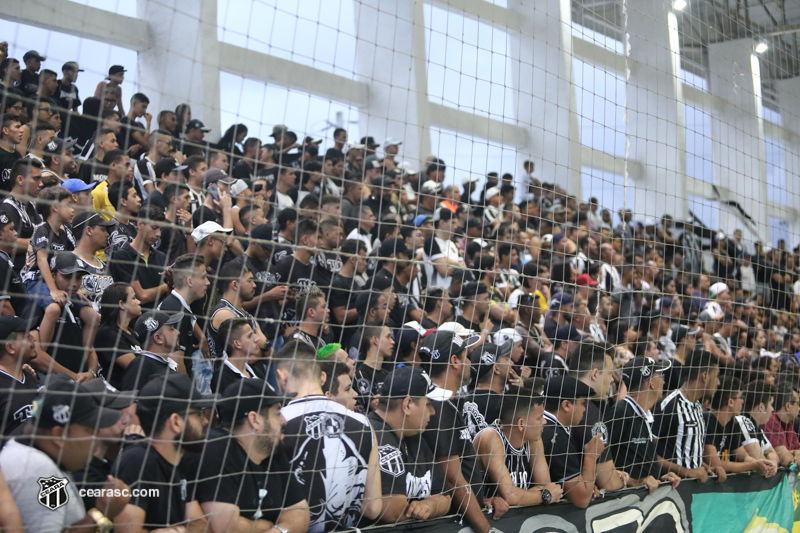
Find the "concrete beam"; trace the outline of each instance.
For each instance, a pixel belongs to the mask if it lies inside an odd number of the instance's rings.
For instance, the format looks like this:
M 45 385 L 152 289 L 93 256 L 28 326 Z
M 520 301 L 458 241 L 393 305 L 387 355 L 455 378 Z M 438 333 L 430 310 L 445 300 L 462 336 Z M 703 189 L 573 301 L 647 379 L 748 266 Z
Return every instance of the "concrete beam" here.
M 219 43 L 219 63 L 220 70 L 250 79 L 278 85 L 299 90 L 319 97 L 326 98 L 357 107 L 364 107 L 368 105 L 369 85 L 311 67 L 299 64 L 291 61 L 226 43 Z
M 477 19 L 483 22 L 490 23 L 496 26 L 518 31 L 521 29 L 521 23 L 516 14 L 508 9 L 498 6 L 484 0 L 433 0 L 432 4 L 448 10 L 461 12 L 463 14 Z
M 622 157 L 584 145 L 581 145 L 581 165 L 621 176 L 625 173 L 627 162 L 627 170 L 629 178 L 634 180 L 643 178 L 644 174 L 644 169 L 640 162 Z
M 102 42 L 138 51 L 146 50 L 150 45 L 149 25 L 147 21 L 125 16 L 73 2 L 60 0 L 1 0 L 0 5 L 0 18 L 19 23 Z
M 575 56 L 582 60 L 595 66 L 603 68 L 624 75 L 626 63 L 625 56 L 614 52 L 596 44 L 580 38 L 573 37 L 573 52 Z M 628 67 L 635 68 L 635 61 L 628 59 Z
M 473 135 L 499 144 L 521 148 L 526 148 L 529 142 L 527 129 L 493 119 L 473 114 L 430 102 L 428 105 L 430 124 L 436 126 L 467 135 Z

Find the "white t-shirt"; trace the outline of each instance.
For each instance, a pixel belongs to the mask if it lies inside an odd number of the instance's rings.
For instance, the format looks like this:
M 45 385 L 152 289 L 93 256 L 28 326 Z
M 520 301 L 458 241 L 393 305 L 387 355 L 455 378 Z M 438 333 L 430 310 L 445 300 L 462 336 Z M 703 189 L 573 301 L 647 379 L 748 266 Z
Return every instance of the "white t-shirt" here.
M 280 211 L 285 208 L 294 208 L 295 204 L 291 197 L 276 190 L 277 202 Z

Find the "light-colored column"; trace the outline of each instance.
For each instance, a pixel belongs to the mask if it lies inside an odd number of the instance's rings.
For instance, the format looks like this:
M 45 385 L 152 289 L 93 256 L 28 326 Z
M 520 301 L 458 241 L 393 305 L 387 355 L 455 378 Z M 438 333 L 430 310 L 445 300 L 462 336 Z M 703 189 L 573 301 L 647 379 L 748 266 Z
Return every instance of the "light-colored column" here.
M 359 129 L 362 136 L 371 135 L 379 144 L 390 136 L 404 141 L 399 154 L 401 159 L 417 162 L 424 159 L 431 151 L 429 124 L 427 113 L 427 88 L 423 2 L 404 0 L 363 0 L 355 3 L 356 32 L 357 36 L 356 69 L 358 79 L 370 85 L 369 104 L 359 112 Z
M 685 187 L 685 134 L 677 20 L 671 8 L 671 2 L 646 0 L 627 0 L 627 30 L 629 37 L 629 74 L 626 88 L 628 157 L 641 163 L 641 176 L 627 181 L 633 189 L 628 191 L 628 197 L 633 199 L 634 218 L 640 220 L 651 217 L 657 219 L 666 213 L 681 219 L 686 216 Z
M 179 103 L 188 103 L 192 109 L 193 117 L 201 120 L 212 130 L 206 137 L 215 141 L 220 137 L 220 88 L 217 19 L 217 0 L 200 0 L 196 2 L 182 2 L 178 0 L 139 0 L 137 4 L 137 17 L 150 22 L 150 47 L 138 53 L 139 81 L 140 90 L 150 98 L 149 110 L 154 115 L 152 125 L 154 129 L 157 125 L 156 116 L 159 110 L 174 109 Z
M 793 209 L 795 213 L 800 212 L 800 182 L 797 178 L 800 174 L 800 78 L 796 77 L 788 79 L 775 81 L 783 123 L 784 133 L 783 137 L 784 151 L 784 161 L 786 177 L 786 192 L 785 199 L 787 207 Z M 789 219 L 791 242 L 786 243 L 792 248 L 800 243 L 800 221 L 796 214 Z
M 536 166 L 535 176 L 544 182 L 554 182 L 581 199 L 581 180 L 580 137 L 573 82 L 571 18 L 571 0 L 566 0 L 509 0 L 508 8 L 517 14 L 521 22 L 519 31 L 510 31 L 510 52 L 513 57 L 512 64 L 516 94 L 516 123 L 530 132 L 528 152 L 518 151 L 517 172 L 521 175 L 523 162 L 529 158 Z M 526 192 L 524 183 L 517 188 L 518 199 Z
M 746 239 L 769 241 L 764 131 L 762 112 L 761 81 L 759 60 L 753 50 L 753 40 L 741 39 L 709 45 L 710 80 L 709 85 L 710 93 L 724 102 L 720 109 L 714 109 L 711 114 L 714 181 L 724 199 L 736 201 L 756 223 L 750 224 L 733 209 L 720 209 L 720 230 L 730 234 L 735 228 L 743 228 Z

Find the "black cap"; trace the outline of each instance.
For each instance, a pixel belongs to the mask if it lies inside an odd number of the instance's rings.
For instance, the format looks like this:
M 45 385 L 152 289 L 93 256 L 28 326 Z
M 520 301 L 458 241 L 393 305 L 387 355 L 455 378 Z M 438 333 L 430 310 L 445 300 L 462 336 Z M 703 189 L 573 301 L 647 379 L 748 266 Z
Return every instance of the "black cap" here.
M 471 370 L 473 375 L 478 379 L 491 371 L 499 358 L 509 356 L 513 348 L 513 342 L 507 342 L 502 345 L 498 345 L 489 341 L 475 347 L 470 356 Z
M 164 174 L 168 174 L 182 167 L 177 163 L 177 160 L 173 157 L 163 157 L 154 165 L 155 179 L 160 179 Z
M 112 75 L 127 72 L 127 71 L 123 66 L 119 65 L 114 65 L 109 68 L 108 75 Z
M 574 401 L 580 398 L 586 398 L 594 396 L 595 392 L 591 387 L 580 381 L 570 376 L 557 376 L 548 380 L 545 387 L 544 395 L 547 399 L 564 400 Z
M 65 380 L 59 379 L 49 381 L 46 387 L 40 393 L 39 397 L 34 401 L 33 418 L 39 427 L 49 428 L 71 424 L 78 424 L 92 428 L 104 428 L 109 427 L 116 423 L 122 416 L 121 411 L 100 407 L 92 397 L 92 393 L 80 384 Z
M 257 412 L 274 404 L 283 404 L 297 394 L 281 395 L 277 394 L 264 380 L 256 378 L 245 378 L 229 385 L 225 389 L 220 400 L 217 405 L 220 420 L 227 425 L 230 426 L 253 411 Z
M 146 434 L 151 434 L 157 420 L 164 419 L 175 413 L 184 413 L 191 408 L 199 409 L 212 407 L 217 399 L 216 395 L 208 395 L 199 393 L 188 375 L 177 372 L 171 372 L 167 374 L 156 375 L 140 389 L 137 399 L 137 415 Z
M 77 139 L 64 139 L 57 137 L 53 137 L 43 148 L 43 153 L 45 156 L 60 155 L 67 149 L 72 148 L 77 143 Z
M 557 327 L 555 338 L 556 342 L 567 341 L 577 341 L 582 339 L 585 337 L 580 332 L 576 326 L 568 324 Z
M 423 397 L 427 396 L 435 390 L 428 375 L 423 371 L 418 368 L 409 366 L 404 366 L 396 369 L 387 376 L 381 386 L 380 396 L 392 398 L 419 397 Z
M 51 270 L 56 271 L 64 275 L 70 275 L 79 272 L 90 273 L 89 265 L 72 252 L 61 252 L 51 259 L 50 266 Z
M 484 283 L 480 282 L 469 282 L 462 285 L 460 296 L 463 298 L 474 298 L 481 294 L 488 294 L 488 289 Z
M 394 238 L 386 240 L 380 245 L 379 256 L 383 261 L 389 258 L 394 254 L 404 254 L 408 257 L 411 257 L 412 253 L 408 248 L 404 238 Z
M 365 136 L 360 139 L 360 144 L 364 145 L 371 148 L 374 148 L 379 146 L 379 144 L 375 142 L 375 141 L 374 137 L 370 136 Z
M 441 331 L 437 330 L 426 336 L 422 341 L 422 345 L 419 349 L 419 356 L 422 361 L 426 363 L 447 363 L 452 355 L 461 353 L 467 348 L 467 344 L 463 338 L 450 331 Z
M 0 229 L 4 228 L 6 226 L 12 222 L 12 220 L 8 217 L 6 213 L 0 213 Z
M 95 212 L 91 211 L 80 211 L 73 219 L 71 226 L 73 229 L 98 226 L 111 227 L 117 223 L 112 220 L 105 220 L 102 216 Z
M 115 388 L 102 378 L 97 378 L 82 383 L 82 385 L 92 396 L 100 406 L 112 409 L 121 410 L 131 406 L 136 400 L 137 391 L 121 391 Z
M 149 336 L 153 335 L 162 327 L 166 325 L 177 325 L 184 319 L 184 312 L 170 313 L 158 310 L 152 310 L 140 316 L 137 320 L 134 327 L 134 332 L 140 342 L 145 343 Z
M 250 237 L 258 242 L 258 244 L 266 248 L 271 249 L 273 248 L 273 240 L 274 236 L 272 224 L 265 223 L 253 227 L 250 232 Z
M 34 50 L 30 50 L 23 55 L 23 62 L 25 62 L 29 60 L 30 59 L 35 58 L 41 61 L 47 60 L 46 59 L 46 57 L 41 55 L 41 54 Z
M 440 207 L 434 213 L 433 217 L 433 221 L 436 222 L 442 220 L 446 221 L 457 218 L 457 214 L 448 208 Z
M 11 334 L 17 332 L 27 332 L 33 330 L 36 326 L 35 322 L 23 319 L 16 316 L 2 316 L 0 319 L 0 341 L 4 341 L 8 339 Z
M 204 132 L 210 132 L 211 128 L 206 127 L 203 122 L 197 119 L 193 119 L 188 121 L 186 125 L 186 130 L 187 132 L 192 129 L 198 129 Z
M 622 368 L 622 380 L 629 389 L 638 389 L 641 385 L 653 377 L 654 373 L 661 373 L 670 368 L 672 363 L 658 361 L 652 358 L 639 356 L 629 360 Z

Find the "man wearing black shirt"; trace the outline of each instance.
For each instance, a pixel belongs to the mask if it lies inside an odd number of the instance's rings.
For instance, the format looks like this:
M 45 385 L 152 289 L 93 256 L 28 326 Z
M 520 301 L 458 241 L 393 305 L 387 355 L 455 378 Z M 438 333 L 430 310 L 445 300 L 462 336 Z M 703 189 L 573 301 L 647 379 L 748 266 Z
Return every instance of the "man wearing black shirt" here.
M 106 153 L 119 148 L 115 131 L 105 128 L 101 128 L 93 141 L 94 155 L 88 158 L 82 162 L 79 168 L 77 177 L 87 183 L 101 182 L 107 180 L 107 170 L 103 163 Z
M 209 531 L 216 533 L 231 531 L 244 527 L 267 531 L 272 525 L 291 531 L 304 531 L 309 525 L 308 503 L 303 496 L 305 489 L 291 472 L 287 455 L 282 445 L 281 408 L 287 398 L 277 395 L 263 380 L 250 378 L 232 384 L 225 388 L 221 400 L 217 405 L 221 426 L 212 430 L 204 450 L 186 455 L 185 464 L 193 466 L 198 474 L 195 496 L 208 520 Z
M 153 375 L 174 373 L 178 371 L 178 363 L 170 356 L 178 346 L 179 330 L 175 327 L 183 321 L 183 313 L 170 314 L 160 311 L 149 311 L 138 318 L 134 327 L 134 333 L 141 347 L 140 351 L 125 369 L 121 385 L 122 390 L 137 390 L 149 381 Z
M 472 439 L 481 431 L 499 419 L 503 402 L 503 395 L 513 363 L 509 357 L 514 346 L 509 342 L 501 346 L 486 341 L 476 347 L 470 354 L 471 374 L 475 384 L 473 389 L 455 399 L 461 414 L 467 424 L 468 430 Z M 479 341 L 480 337 L 476 336 L 468 338 L 468 344 Z
M 622 379 L 627 388 L 627 395 L 623 400 L 616 403 L 612 409 L 607 412 L 606 423 L 608 430 L 608 452 L 616 467 L 630 475 L 629 485 L 645 485 L 651 493 L 659 486 L 659 480 L 672 483 L 674 489 L 680 482 L 680 477 L 670 471 L 662 476 L 656 449 L 656 440 L 652 427 L 652 415 L 650 411 L 663 394 L 664 372 L 668 366 L 649 358 L 637 357 L 624 364 L 622 371 Z
M 737 458 L 743 457 L 742 451 L 756 459 L 766 459 L 774 465 L 773 472 L 777 469 L 780 459 L 764 431 L 764 427 L 768 422 L 773 411 L 773 405 L 776 394 L 776 388 L 762 380 L 756 380 L 749 383 L 745 389 L 743 410 L 742 414 L 734 419 L 741 436 L 741 445 L 743 449 L 736 452 Z
M 487 335 L 491 329 L 491 322 L 489 319 L 488 312 L 490 301 L 488 288 L 483 282 L 471 282 L 463 284 L 461 292 L 462 303 L 461 301 L 462 314 L 457 317 L 455 321 L 466 328 L 477 332 L 483 336 Z
M 14 223 L 6 213 L 0 211 L 0 301 L 3 311 L 2 315 L 23 315 L 27 302 L 27 296 L 19 273 L 10 257 L 16 243 L 18 234 Z
M 121 126 L 120 131 L 120 148 L 134 158 L 138 158 L 140 154 L 149 152 L 150 135 L 152 115 L 146 111 L 149 104 L 149 100 L 143 93 L 136 93 L 131 97 L 130 104 L 130 108 L 126 116 L 119 121 Z M 145 118 L 146 126 L 141 125 L 136 119 Z M 131 150 L 130 148 L 138 144 L 138 148 Z
M 321 339 L 320 334 L 323 327 L 329 320 L 329 310 L 326 302 L 324 293 L 317 287 L 312 286 L 299 292 L 296 297 L 296 311 L 298 319 L 300 322 L 298 328 L 292 333 L 291 338 L 305 343 L 314 350 L 317 351 L 327 344 Z
M 34 203 L 30 200 L 37 197 L 42 187 L 41 183 L 42 165 L 37 159 L 23 159 L 16 162 L 10 170 L 9 175 L 9 188 L 12 193 L 5 197 L 0 205 L 0 212 L 5 213 L 13 224 L 18 234 L 13 252 L 9 254 L 18 273 L 21 273 L 25 264 L 28 247 L 36 225 L 42 222 L 41 216 L 37 213 Z
M 389 373 L 384 367 L 384 361 L 392 357 L 395 342 L 388 327 L 381 324 L 370 323 L 361 330 L 361 348 L 360 352 L 364 354 L 364 359 L 357 364 L 353 380 L 356 389 L 358 393 L 358 404 L 360 412 L 366 413 L 370 411 L 374 396 L 379 393 L 379 387 Z
M 451 498 L 444 485 L 444 476 L 434 463 L 435 459 L 432 451 L 421 435 L 429 423 L 434 411 L 428 396 L 435 391 L 429 377 L 419 369 L 407 366 L 399 368 L 386 377 L 382 385 L 377 408 L 368 417 L 377 435 L 382 489 L 384 496 L 379 520 L 384 523 L 394 523 L 411 518 L 424 520 L 446 515 L 450 509 Z
M 79 92 L 78 87 L 74 84 L 77 80 L 79 73 L 85 70 L 80 69 L 78 63 L 73 61 L 68 61 L 62 65 L 62 79 L 58 81 L 58 87 L 54 97 L 60 108 L 69 111 L 77 111 L 82 102 L 79 96 Z M 66 114 L 62 118 L 62 122 L 66 123 Z
M 296 228 L 298 217 L 297 211 L 292 208 L 285 208 L 278 213 L 277 218 L 278 232 L 275 241 L 277 242 L 272 253 L 271 262 L 275 264 L 282 259 L 292 254 L 295 248 Z
M 398 295 L 396 303 L 390 314 L 390 327 L 399 328 L 408 321 L 414 320 L 419 322 L 423 319 L 424 313 L 410 297 L 407 285 L 410 281 L 409 277 L 414 264 L 410 260 L 412 253 L 406 246 L 404 239 L 389 239 L 381 244 L 379 255 L 382 266 L 371 280 L 367 280 L 367 287 L 372 287 L 375 278 L 384 278 L 390 282 L 394 292 Z
M 356 324 L 360 317 L 354 305 L 360 288 L 356 280 L 365 270 L 367 265 L 366 254 L 366 246 L 359 240 L 352 239 L 344 242 L 340 250 L 340 254 L 343 260 L 341 270 L 333 275 L 329 297 L 329 307 L 331 311 L 332 325 L 334 340 L 346 347 L 352 333 L 346 326 Z
M 207 423 L 202 411 L 213 406 L 213 397 L 199 394 L 188 376 L 176 373 L 169 375 L 156 377 L 142 386 L 138 394 L 137 412 L 142 430 L 150 438 L 125 447 L 117 458 L 113 468 L 114 475 L 129 485 L 131 489 L 156 489 L 153 497 L 150 491 L 138 492 L 115 519 L 115 525 L 141 529 L 146 524 L 148 528 L 165 528 L 188 522 L 198 519 L 202 514 L 201 508 L 187 488 L 190 477 L 182 467 L 184 445 L 201 442 L 205 437 Z
M 0 190 L 9 191 L 14 184 L 11 174 L 12 166 L 22 157 L 15 147 L 23 141 L 23 132 L 19 118 L 6 112 L 2 117 L 2 122 L 0 126 Z
M 262 378 L 266 376 L 263 365 L 255 365 L 255 361 L 260 352 L 251 322 L 246 318 L 238 317 L 225 320 L 219 327 L 219 360 L 215 362 L 210 386 L 212 391 L 220 392 L 225 390 L 228 386 L 244 379 L 253 378 Z M 252 362 L 257 368 L 251 367 Z
M 109 233 L 107 244 L 106 257 L 110 257 L 112 252 L 118 250 L 135 239 L 138 231 L 136 223 L 130 219 L 138 215 L 142 201 L 134 186 L 129 181 L 120 181 L 108 186 L 106 191 L 109 201 L 116 209 L 115 217 L 110 219 L 116 223 Z
M 21 424 L 33 415 L 33 403 L 40 385 L 37 380 L 25 374 L 22 370 L 22 366 L 29 363 L 36 356 L 30 337 L 30 332 L 33 326 L 30 322 L 14 316 L 1 316 L 0 321 L 0 434 L 9 435 Z

